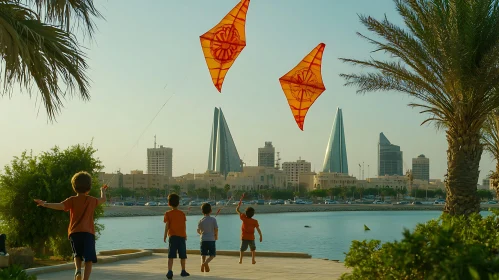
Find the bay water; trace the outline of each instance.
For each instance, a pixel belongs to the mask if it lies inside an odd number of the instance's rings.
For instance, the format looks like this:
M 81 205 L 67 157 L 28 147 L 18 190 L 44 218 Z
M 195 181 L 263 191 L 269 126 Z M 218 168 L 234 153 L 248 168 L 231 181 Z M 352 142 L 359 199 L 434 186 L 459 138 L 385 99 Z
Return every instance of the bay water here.
M 311 254 L 313 258 L 324 258 L 343 261 L 345 257 L 344 253 L 349 250 L 352 240 L 377 239 L 384 241 L 401 240 L 403 228 L 413 229 L 417 224 L 440 217 L 441 211 L 338 211 L 334 212 L 320 212 L 256 214 L 254 218 L 258 220 L 263 236 L 263 243 L 258 242 L 258 234 L 255 230 L 257 251 L 299 252 Z M 106 250 L 132 248 L 167 248 L 168 244 L 163 242 L 164 225 L 162 216 L 148 216 L 144 217 L 116 217 L 102 218 L 98 221 L 106 227 L 96 243 L 96 250 Z M 216 244 L 217 250 L 239 250 L 241 221 L 238 215 L 221 215 L 217 217 L 219 228 L 219 239 Z M 187 249 L 199 249 L 200 239 L 196 231 L 198 222 L 202 216 L 191 215 L 187 217 Z M 364 231 L 364 224 L 369 227 L 370 231 Z

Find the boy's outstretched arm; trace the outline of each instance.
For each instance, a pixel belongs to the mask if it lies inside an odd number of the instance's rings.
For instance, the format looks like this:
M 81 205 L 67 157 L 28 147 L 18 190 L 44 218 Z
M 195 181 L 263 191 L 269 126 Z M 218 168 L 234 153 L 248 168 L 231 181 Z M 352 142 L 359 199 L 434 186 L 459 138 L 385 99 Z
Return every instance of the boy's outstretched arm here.
M 101 188 L 101 196 L 98 200 L 98 203 L 99 205 L 106 202 L 106 197 L 105 192 L 108 186 L 107 185 L 103 185 Z
M 241 202 L 240 202 L 237 207 L 236 210 L 237 213 L 240 214 L 241 214 L 240 209 L 239 211 L 241 204 Z
M 46 202 L 39 199 L 34 199 L 35 203 L 37 203 L 38 206 L 40 206 L 56 210 L 64 210 L 64 204 L 62 203 L 46 203 Z
M 256 227 L 257 230 L 260 236 L 260 242 L 262 242 L 262 237 L 263 239 L 262 234 L 262 233 L 259 227 Z

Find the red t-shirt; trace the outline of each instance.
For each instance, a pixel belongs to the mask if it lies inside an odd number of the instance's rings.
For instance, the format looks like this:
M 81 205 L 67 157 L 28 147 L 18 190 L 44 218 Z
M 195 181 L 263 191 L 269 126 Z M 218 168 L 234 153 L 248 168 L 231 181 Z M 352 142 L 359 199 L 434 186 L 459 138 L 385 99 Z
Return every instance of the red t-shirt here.
M 186 216 L 184 212 L 180 210 L 176 209 L 165 212 L 164 219 L 164 223 L 168 223 L 168 236 L 175 236 L 186 237 Z
M 241 213 L 240 216 L 241 221 L 242 219 L 241 234 L 241 239 L 244 240 L 255 240 L 254 230 L 259 227 L 258 221 L 252 218 L 248 218 L 245 214 Z
M 64 206 L 64 211 L 70 211 L 70 221 L 68 229 L 68 236 L 76 232 L 87 232 L 95 235 L 94 218 L 94 213 L 95 209 L 98 205 L 98 199 L 94 197 L 86 195 L 80 195 L 76 196 L 72 196 L 63 201 L 62 203 Z

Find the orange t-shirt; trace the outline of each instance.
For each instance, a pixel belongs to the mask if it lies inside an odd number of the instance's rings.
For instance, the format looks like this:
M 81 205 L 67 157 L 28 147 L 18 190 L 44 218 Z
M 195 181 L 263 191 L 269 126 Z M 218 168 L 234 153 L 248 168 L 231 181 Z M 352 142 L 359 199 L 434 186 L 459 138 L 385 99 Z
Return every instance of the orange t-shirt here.
M 94 211 L 98 204 L 98 199 L 94 197 L 86 195 L 80 195 L 76 196 L 72 196 L 63 201 L 62 203 L 64 206 L 64 211 L 70 211 L 70 221 L 68 229 L 68 236 L 73 233 L 80 232 L 87 232 L 95 235 L 94 218 Z
M 252 218 L 248 218 L 245 214 L 241 213 L 240 218 L 242 221 L 241 231 L 242 231 L 241 235 L 241 239 L 244 240 L 255 240 L 254 229 L 258 227 L 259 227 L 258 221 Z
M 164 219 L 164 223 L 168 223 L 168 236 L 172 236 L 187 237 L 186 232 L 186 217 L 183 211 L 176 209 L 165 212 Z

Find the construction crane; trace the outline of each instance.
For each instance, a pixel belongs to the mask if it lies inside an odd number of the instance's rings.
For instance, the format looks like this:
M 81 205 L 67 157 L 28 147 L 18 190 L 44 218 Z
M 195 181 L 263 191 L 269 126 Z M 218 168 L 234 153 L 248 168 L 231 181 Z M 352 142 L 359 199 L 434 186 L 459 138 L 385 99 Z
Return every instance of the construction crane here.
M 281 160 L 280 156 L 280 152 L 277 152 L 277 156 L 276 160 L 275 167 L 277 170 L 280 170 L 280 160 Z

